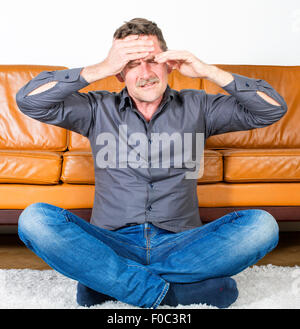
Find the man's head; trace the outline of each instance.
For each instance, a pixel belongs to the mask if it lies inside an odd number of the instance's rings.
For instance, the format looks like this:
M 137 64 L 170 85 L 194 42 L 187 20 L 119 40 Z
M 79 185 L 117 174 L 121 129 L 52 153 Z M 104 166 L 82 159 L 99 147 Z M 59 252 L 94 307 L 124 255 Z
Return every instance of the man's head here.
M 123 39 L 130 35 L 137 35 L 141 38 L 145 38 L 147 36 L 148 40 L 152 40 L 154 49 L 147 57 L 137 60 L 129 62 L 120 74 L 117 75 L 118 79 L 125 82 L 129 95 L 135 100 L 141 102 L 153 102 L 161 98 L 166 89 L 168 81 L 168 75 L 171 71 L 171 68 L 165 63 L 160 64 L 155 62 L 154 59 L 155 55 L 167 50 L 167 46 L 161 31 L 155 23 L 142 18 L 135 18 L 124 24 L 119 28 L 118 28 L 114 34 L 114 39 Z
M 168 49 L 161 30 L 157 25 L 157 24 L 153 22 L 143 18 L 135 18 L 127 22 L 120 27 L 116 30 L 113 37 L 116 39 L 123 39 L 128 36 L 131 35 L 151 35 L 156 36 L 159 43 L 159 45 L 162 51 L 166 51 Z

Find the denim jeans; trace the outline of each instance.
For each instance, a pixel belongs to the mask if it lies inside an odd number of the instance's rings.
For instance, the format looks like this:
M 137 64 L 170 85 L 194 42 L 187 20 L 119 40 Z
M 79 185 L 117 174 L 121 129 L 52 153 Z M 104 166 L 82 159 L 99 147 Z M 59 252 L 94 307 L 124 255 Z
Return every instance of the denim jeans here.
M 273 249 L 278 243 L 278 226 L 274 218 L 268 212 L 257 209 L 244 210 L 233 212 L 200 227 L 178 233 L 173 233 L 156 227 L 150 223 L 125 227 L 115 231 L 111 231 L 97 227 L 87 222 L 65 209 L 46 203 L 34 203 L 26 208 L 20 215 L 18 229 L 19 236 L 26 246 L 34 252 L 54 269 L 66 276 L 79 282 L 88 287 L 125 303 L 145 308 L 154 308 L 158 307 L 166 294 L 171 282 L 184 283 L 198 282 L 207 279 L 212 278 L 233 276 L 255 263 Z

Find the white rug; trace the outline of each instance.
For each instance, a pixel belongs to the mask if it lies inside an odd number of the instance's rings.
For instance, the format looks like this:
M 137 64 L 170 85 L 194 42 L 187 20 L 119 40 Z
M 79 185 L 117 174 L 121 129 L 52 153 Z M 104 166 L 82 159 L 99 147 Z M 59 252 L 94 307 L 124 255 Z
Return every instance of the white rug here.
M 70 309 L 81 308 L 76 303 L 76 282 L 60 274 L 53 270 L 46 270 L 42 271 L 25 269 L 21 270 L 0 270 L 0 309 Z M 239 299 L 229 308 L 236 309 L 300 309 L 300 267 L 283 267 L 268 265 L 266 266 L 255 266 L 244 271 L 233 277 L 237 283 L 239 291 Z M 92 307 L 99 309 L 138 309 L 130 305 L 119 302 L 108 302 Z M 198 304 L 200 305 L 178 306 L 177 309 L 191 308 L 200 309 L 214 308 L 209 306 Z M 163 306 L 158 309 L 169 309 L 172 307 Z

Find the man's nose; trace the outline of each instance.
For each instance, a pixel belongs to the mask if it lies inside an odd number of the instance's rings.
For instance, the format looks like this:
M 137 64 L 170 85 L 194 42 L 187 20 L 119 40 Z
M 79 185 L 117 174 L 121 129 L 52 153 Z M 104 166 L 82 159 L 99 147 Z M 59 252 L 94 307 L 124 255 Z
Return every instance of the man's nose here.
M 139 67 L 140 69 L 140 76 L 145 79 L 148 78 L 152 75 L 151 66 L 150 64 L 144 61 L 142 61 Z

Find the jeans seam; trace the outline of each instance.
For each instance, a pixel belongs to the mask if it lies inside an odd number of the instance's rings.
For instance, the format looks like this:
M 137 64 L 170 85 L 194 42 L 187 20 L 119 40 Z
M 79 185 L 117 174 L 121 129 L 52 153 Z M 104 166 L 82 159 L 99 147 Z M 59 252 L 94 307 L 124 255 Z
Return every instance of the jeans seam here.
M 167 293 L 168 292 L 170 283 L 166 282 L 163 289 L 161 293 L 157 299 L 154 303 L 151 308 L 156 309 L 160 304 L 164 298 Z

